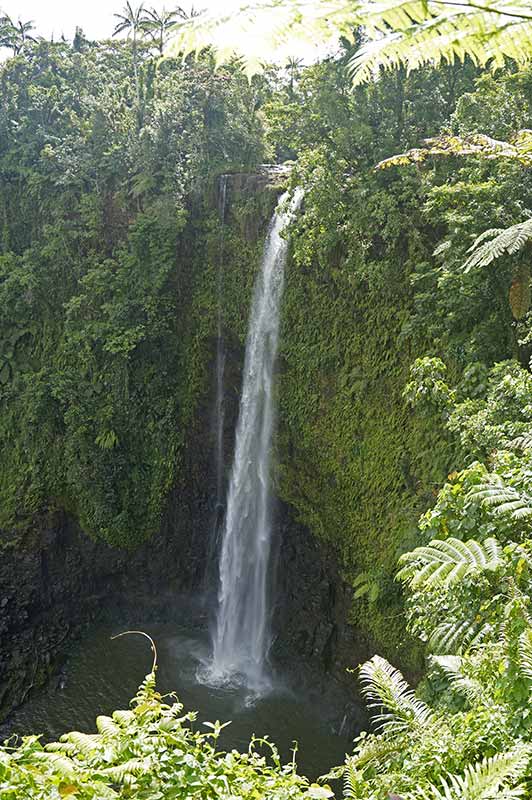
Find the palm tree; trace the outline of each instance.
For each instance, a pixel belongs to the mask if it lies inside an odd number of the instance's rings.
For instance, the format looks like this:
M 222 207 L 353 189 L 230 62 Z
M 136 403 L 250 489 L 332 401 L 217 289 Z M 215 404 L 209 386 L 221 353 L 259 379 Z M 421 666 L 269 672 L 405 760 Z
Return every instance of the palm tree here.
M 142 30 L 146 31 L 152 35 L 157 44 L 161 56 L 163 55 L 165 46 L 169 37 L 169 32 L 176 23 L 178 19 L 187 19 L 188 15 L 180 6 L 173 11 L 167 11 L 164 7 L 160 13 L 154 8 L 145 11 L 145 16 L 141 24 Z
M 2 16 L 0 19 L 0 48 L 7 47 L 13 48 L 13 27 L 10 18 L 6 16 Z
M 137 44 L 139 36 L 144 31 L 145 11 L 143 3 L 134 8 L 128 0 L 121 13 L 114 15 L 118 20 L 112 35 L 115 36 L 127 31 L 127 38 L 131 37 L 132 43 L 133 65 L 136 91 L 137 101 L 137 105 L 139 101 L 138 57 L 138 51 Z
M 303 58 L 290 57 L 285 65 L 285 69 L 289 76 L 289 92 L 291 97 L 293 97 L 294 91 L 294 84 L 300 68 L 303 64 Z
M 29 33 L 34 29 L 34 25 L 33 21 L 22 22 L 20 17 L 15 24 L 9 16 L 5 15 L 0 18 L 0 46 L 9 47 L 13 50 L 13 55 L 19 54 L 28 42 L 34 42 L 37 40 Z

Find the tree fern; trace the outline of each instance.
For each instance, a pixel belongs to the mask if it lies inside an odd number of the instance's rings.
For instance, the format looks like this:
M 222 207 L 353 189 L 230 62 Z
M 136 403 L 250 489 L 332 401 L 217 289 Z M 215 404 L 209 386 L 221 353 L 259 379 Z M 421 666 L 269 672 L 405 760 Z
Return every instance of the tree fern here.
M 456 156 L 461 157 L 475 156 L 487 160 L 507 160 L 516 161 L 524 166 L 532 166 L 532 130 L 524 129 L 516 132 L 509 141 L 498 140 L 481 133 L 477 133 L 461 136 L 444 134 L 424 140 L 424 147 L 414 148 L 399 154 L 394 155 L 379 162 L 375 168 L 381 169 L 412 164 L 422 164 L 431 158 L 450 157 Z
M 485 230 L 474 242 L 468 251 L 470 255 L 462 267 L 466 273 L 472 268 L 487 266 L 504 254 L 513 255 L 524 247 L 532 237 L 532 218 L 503 229 L 497 228 Z
M 509 293 L 510 308 L 515 319 L 520 320 L 525 317 L 530 307 L 531 301 L 531 278 L 530 265 L 522 262 L 514 272 Z
M 388 69 L 403 65 L 411 69 L 427 64 L 462 62 L 469 56 L 477 65 L 499 68 L 508 58 L 520 64 L 528 63 L 532 54 L 532 14 L 529 4 L 523 1 L 497 0 L 484 4 L 468 0 L 459 3 L 448 0 L 378 0 L 263 0 L 258 2 L 245 4 L 238 13 L 204 14 L 179 26 L 173 45 L 174 50 L 184 53 L 197 52 L 209 45 L 214 48 L 218 62 L 226 61 L 236 55 L 242 57 L 246 71 L 251 75 L 260 70 L 264 61 L 271 60 L 272 54 L 286 46 L 293 54 L 295 43 L 325 43 L 342 35 L 351 38 L 354 28 L 363 27 L 367 44 L 360 48 L 349 63 L 355 85 L 369 80 L 383 68 Z
M 445 540 L 432 540 L 428 546 L 423 546 L 401 556 L 399 563 L 404 565 L 397 574 L 397 579 L 407 583 L 413 588 L 430 587 L 441 585 L 451 585 L 461 581 L 468 575 L 488 569 L 492 570 L 496 568 L 502 563 L 499 546 L 495 539 L 489 538 L 480 543 L 475 540 L 462 541 L 454 538 L 449 538 Z
M 491 507 L 495 513 L 508 514 L 514 519 L 518 520 L 532 516 L 532 497 L 526 493 L 518 491 L 515 487 L 505 485 L 502 480 L 498 476 L 492 475 L 490 481 L 483 484 L 479 484 L 474 490 L 469 493 L 469 497 L 473 500 L 484 504 Z
M 509 752 L 497 754 L 473 765 L 469 765 L 462 775 L 449 775 L 441 781 L 441 788 L 435 786 L 428 792 L 423 791 L 420 796 L 425 800 L 506 800 L 512 798 L 522 797 L 525 791 L 524 786 L 517 784 L 525 775 L 530 757 L 530 748 L 526 746 L 520 746 Z
M 417 697 L 406 681 L 401 673 L 380 656 L 375 656 L 361 667 L 360 674 L 363 695 L 369 701 L 368 708 L 381 708 L 388 709 L 374 716 L 375 723 L 387 733 L 398 733 L 419 726 L 423 726 L 431 721 L 431 711 L 427 705 Z

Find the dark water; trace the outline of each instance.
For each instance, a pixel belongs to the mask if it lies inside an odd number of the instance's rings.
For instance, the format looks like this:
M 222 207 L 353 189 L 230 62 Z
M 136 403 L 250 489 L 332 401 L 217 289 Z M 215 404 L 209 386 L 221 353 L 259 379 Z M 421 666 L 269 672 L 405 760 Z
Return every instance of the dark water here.
M 299 771 L 313 779 L 343 761 L 345 753 L 352 749 L 353 721 L 345 716 L 346 710 L 338 698 L 324 698 L 310 688 L 294 691 L 287 680 L 279 679 L 275 691 L 255 701 L 238 688 L 208 686 L 197 681 L 197 674 L 207 659 L 209 650 L 206 632 L 183 625 L 148 625 L 141 627 L 155 639 L 158 652 L 158 690 L 164 693 L 175 691 L 187 710 L 198 710 L 197 730 L 203 721 L 231 721 L 219 740 L 221 749 L 246 749 L 251 735 L 269 735 L 279 748 L 285 763 L 290 759 L 294 739 L 298 742 L 297 762 Z M 123 629 L 106 626 L 95 629 L 76 646 L 59 678 L 48 689 L 37 692 L 0 727 L 0 738 L 13 734 L 42 733 L 47 742 L 70 730 L 95 731 L 95 716 L 127 707 L 144 675 L 150 671 L 152 658 L 149 643 L 142 636 L 128 636 L 112 641 L 109 637 Z

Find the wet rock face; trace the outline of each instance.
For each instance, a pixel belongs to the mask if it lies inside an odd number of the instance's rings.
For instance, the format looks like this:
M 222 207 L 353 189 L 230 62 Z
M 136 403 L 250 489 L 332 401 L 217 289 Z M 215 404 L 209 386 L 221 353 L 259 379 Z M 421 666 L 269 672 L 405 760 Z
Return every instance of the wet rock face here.
M 195 450 L 195 467 L 190 465 L 194 479 L 188 486 L 176 487 L 159 534 L 133 553 L 91 540 L 66 514 L 41 519 L 31 531 L 15 539 L 3 552 L 0 567 L 0 719 L 27 697 L 31 689 L 41 685 L 57 671 L 68 645 L 89 623 L 106 615 L 126 621 L 170 621 L 181 597 L 213 597 L 216 587 L 205 582 L 213 510 L 208 478 L 205 461 L 199 445 Z M 289 509 L 281 508 L 278 516 L 279 554 L 275 582 L 272 659 L 285 670 L 297 672 L 306 671 L 308 683 L 324 690 L 331 677 L 343 684 L 354 695 L 355 685 L 344 669 L 363 660 L 366 647 L 356 640 L 352 629 L 346 622 L 350 596 L 339 580 L 335 560 L 303 527 L 291 522 Z M 215 573 L 211 564 L 210 582 L 215 584 Z M 207 606 L 202 614 L 210 614 Z
M 168 596 L 175 603 L 179 595 L 190 593 L 198 583 L 205 559 L 201 538 L 191 535 L 210 511 L 203 495 L 185 497 L 182 490 L 172 498 L 169 511 L 159 534 L 133 553 L 93 541 L 73 521 L 63 514 L 39 520 L 31 531 L 17 538 L 15 546 L 3 551 L 0 567 L 0 720 L 12 708 L 23 701 L 32 687 L 42 685 L 59 664 L 67 645 L 91 621 L 106 614 L 127 618 L 159 618 L 169 613 Z
M 3 539 L 10 542 L 11 547 L 4 547 L 0 564 L 0 583 L 2 598 L 0 602 L 0 712 L 5 713 L 14 705 L 22 701 L 33 686 L 43 682 L 63 644 L 75 634 L 83 617 L 88 618 L 98 607 L 100 598 L 105 595 L 109 579 L 117 569 L 120 558 L 109 548 L 101 548 L 85 537 L 65 518 L 48 518 L 38 520 L 31 531 L 9 538 L 3 533 Z
M 126 551 L 92 539 L 81 530 L 76 522 L 63 513 L 51 514 L 35 519 L 31 529 L 17 534 L 1 533 L 0 566 L 0 720 L 14 707 L 24 700 L 33 686 L 41 686 L 59 666 L 69 643 L 92 621 L 106 615 L 125 620 L 168 620 L 180 597 L 198 593 L 205 567 L 208 538 L 202 532 L 208 531 L 212 512 L 212 488 L 210 442 L 203 434 L 208 428 L 201 411 L 191 433 L 191 445 L 188 449 L 183 472 L 187 479 L 174 488 L 159 533 L 134 551 Z
M 342 581 L 334 553 L 314 537 L 308 529 L 294 521 L 289 507 L 283 504 L 278 511 L 278 562 L 274 588 L 274 623 L 275 639 L 272 646 L 272 657 L 288 668 L 294 661 L 299 669 L 301 661 L 317 672 L 345 684 L 353 694 L 356 689 L 353 677 L 347 671 L 372 655 L 372 646 L 347 622 L 352 600 L 352 589 Z

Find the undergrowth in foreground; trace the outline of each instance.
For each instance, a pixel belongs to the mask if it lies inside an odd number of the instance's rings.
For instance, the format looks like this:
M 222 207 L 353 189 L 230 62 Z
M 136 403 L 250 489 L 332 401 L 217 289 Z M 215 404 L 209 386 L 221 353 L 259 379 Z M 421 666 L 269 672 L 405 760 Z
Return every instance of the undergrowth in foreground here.
M 297 774 L 295 761 L 283 766 L 275 746 L 266 739 L 251 739 L 248 752 L 222 752 L 217 749 L 217 740 L 224 725 L 220 723 L 203 723 L 209 728 L 205 733 L 194 731 L 195 712 L 184 713 L 182 704 L 173 696 L 164 699 L 156 690 L 155 669 L 145 677 L 129 710 L 118 710 L 109 716 L 99 716 L 96 721 L 97 733 L 70 732 L 62 736 L 60 742 L 43 745 L 37 736 L 26 736 L 20 745 L 12 747 L 7 742 L 0 750 L 0 797 L 4 800 L 39 800 L 72 797 L 78 800 L 114 800 L 118 798 L 134 798 L 138 800 L 172 800 L 195 798 L 226 798 L 230 800 L 241 798 L 271 798 L 275 800 L 291 800 L 333 797 L 328 786 L 310 785 L 307 779 Z

